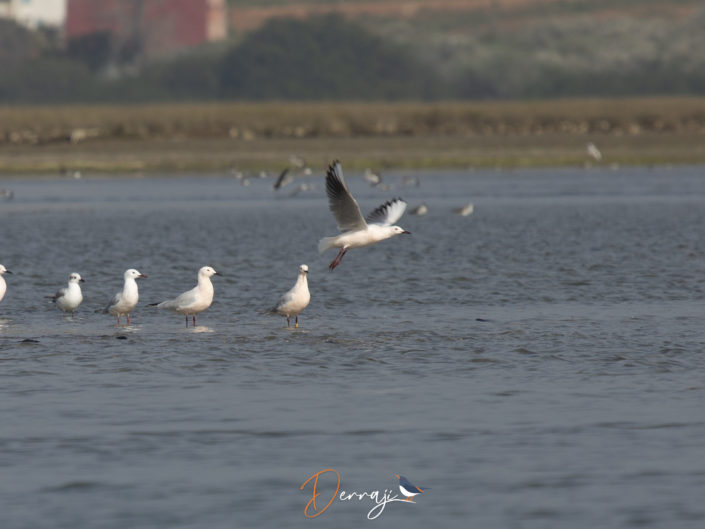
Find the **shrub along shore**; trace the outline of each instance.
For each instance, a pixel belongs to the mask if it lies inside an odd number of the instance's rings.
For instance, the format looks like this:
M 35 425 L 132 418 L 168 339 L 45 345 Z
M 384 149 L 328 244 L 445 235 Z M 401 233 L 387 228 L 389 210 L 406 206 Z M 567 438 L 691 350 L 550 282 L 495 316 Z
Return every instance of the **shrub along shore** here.
M 344 158 L 348 167 L 518 167 L 597 164 L 705 164 L 705 98 L 643 98 L 635 99 L 570 99 L 550 101 L 411 103 L 201 103 L 126 105 L 0 106 L 0 173 L 52 173 L 69 170 L 107 172 L 182 171 L 221 171 L 236 167 L 243 170 L 283 168 L 292 154 L 303 156 L 313 168 L 321 168 L 334 157 Z M 599 161 L 589 157 L 585 148 L 588 141 L 597 144 L 604 156 Z

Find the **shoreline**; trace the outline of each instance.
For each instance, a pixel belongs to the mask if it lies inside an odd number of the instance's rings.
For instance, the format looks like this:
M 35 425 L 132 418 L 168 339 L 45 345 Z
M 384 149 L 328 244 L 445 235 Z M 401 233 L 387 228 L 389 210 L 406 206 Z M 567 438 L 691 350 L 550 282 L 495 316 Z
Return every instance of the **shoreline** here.
M 22 146 L 0 147 L 0 176 L 36 174 L 61 176 L 78 171 L 101 174 L 174 173 L 193 172 L 216 173 L 234 170 L 247 171 L 279 171 L 288 166 L 291 154 L 303 157 L 314 172 L 322 170 L 334 159 L 341 159 L 347 168 L 354 170 L 375 169 L 501 169 L 555 167 L 601 167 L 705 164 L 705 136 L 659 134 L 630 137 L 519 136 L 464 138 L 452 137 L 330 138 L 267 140 L 190 139 L 174 140 L 94 140 L 75 145 Z M 597 162 L 588 156 L 585 145 L 590 141 L 596 143 L 604 156 Z
M 705 98 L 588 99 L 541 101 L 413 103 L 196 103 L 136 105 L 0 106 L 0 174 L 64 174 L 77 171 L 99 173 L 207 172 L 281 170 L 288 165 L 290 155 L 302 156 L 313 170 L 321 170 L 337 157 L 350 169 L 496 168 L 608 166 L 693 165 L 705 164 Z M 599 162 L 589 157 L 585 147 L 590 141 L 596 144 L 604 156 Z

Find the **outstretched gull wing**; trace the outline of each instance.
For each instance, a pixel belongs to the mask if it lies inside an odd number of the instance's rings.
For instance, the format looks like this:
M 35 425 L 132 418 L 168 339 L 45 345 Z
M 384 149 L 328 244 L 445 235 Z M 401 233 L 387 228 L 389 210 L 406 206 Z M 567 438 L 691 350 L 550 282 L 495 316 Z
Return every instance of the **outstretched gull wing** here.
M 353 231 L 366 229 L 367 225 L 363 217 L 358 204 L 351 194 L 344 181 L 340 162 L 336 160 L 329 166 L 326 176 L 326 189 L 329 200 L 329 207 L 335 218 L 340 231 Z
M 368 223 L 372 223 L 384 225 L 392 225 L 402 216 L 405 211 L 407 204 L 402 198 L 396 198 L 384 203 L 369 214 L 366 219 Z

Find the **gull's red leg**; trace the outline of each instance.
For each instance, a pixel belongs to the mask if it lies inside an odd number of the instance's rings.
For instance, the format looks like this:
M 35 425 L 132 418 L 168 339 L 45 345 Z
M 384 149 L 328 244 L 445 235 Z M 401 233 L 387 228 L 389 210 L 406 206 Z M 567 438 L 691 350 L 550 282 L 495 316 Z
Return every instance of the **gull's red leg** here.
M 341 248 L 338 254 L 335 259 L 331 262 L 329 266 L 329 270 L 332 271 L 339 265 L 343 257 L 347 251 L 347 248 L 343 247 L 344 248 Z

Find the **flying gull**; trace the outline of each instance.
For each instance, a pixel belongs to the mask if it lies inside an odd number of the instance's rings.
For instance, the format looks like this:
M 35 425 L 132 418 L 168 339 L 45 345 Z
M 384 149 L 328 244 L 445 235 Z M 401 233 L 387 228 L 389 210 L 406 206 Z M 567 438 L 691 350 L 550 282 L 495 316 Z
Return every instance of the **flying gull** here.
M 328 168 L 326 178 L 326 189 L 329 200 L 329 207 L 335 218 L 339 229 L 342 233 L 336 236 L 323 238 L 319 242 L 319 253 L 331 248 L 340 248 L 339 253 L 329 266 L 330 271 L 336 268 L 349 248 L 359 248 L 374 244 L 397 235 L 411 233 L 398 226 L 393 225 L 404 213 L 407 203 L 400 198 L 396 198 L 381 205 L 364 218 L 358 204 L 351 194 L 345 183 L 340 162 L 335 160 Z

